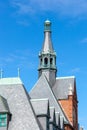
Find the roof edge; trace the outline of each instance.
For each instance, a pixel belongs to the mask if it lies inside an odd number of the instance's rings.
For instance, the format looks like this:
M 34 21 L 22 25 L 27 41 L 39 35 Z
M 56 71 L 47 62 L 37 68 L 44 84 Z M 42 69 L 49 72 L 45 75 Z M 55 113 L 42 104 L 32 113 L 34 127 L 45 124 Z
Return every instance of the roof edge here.
M 75 76 L 67 76 L 65 77 L 56 77 L 56 79 L 66 79 L 71 78 L 75 79 Z
M 1 78 L 0 81 L 0 85 L 9 85 L 12 84 L 10 85 L 15 84 L 22 84 L 23 86 L 23 83 L 19 77 L 11 77 L 7 78 Z

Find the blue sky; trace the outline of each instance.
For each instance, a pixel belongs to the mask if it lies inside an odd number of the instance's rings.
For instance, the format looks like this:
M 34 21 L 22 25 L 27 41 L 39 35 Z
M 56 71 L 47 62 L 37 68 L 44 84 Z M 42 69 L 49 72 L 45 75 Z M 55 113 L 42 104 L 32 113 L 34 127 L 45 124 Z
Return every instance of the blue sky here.
M 3 77 L 16 77 L 18 74 L 17 68 L 20 68 L 20 76 L 25 85 L 27 90 L 29 91 L 38 79 L 38 62 L 39 62 L 38 58 L 38 54 L 42 47 L 42 45 L 44 37 L 43 28 L 44 30 L 44 22 L 47 18 L 48 19 L 52 22 L 52 39 L 54 48 L 57 53 L 57 67 L 58 69 L 57 76 L 62 76 L 60 77 L 74 75 L 76 78 L 77 90 L 79 105 L 78 103 L 79 115 L 79 121 L 80 125 L 84 127 L 84 130 L 86 130 L 87 128 L 87 100 L 86 102 L 87 96 L 87 82 L 86 84 L 87 78 L 87 1 L 85 0 L 22 0 L 0 0 L 0 66 L 3 70 Z

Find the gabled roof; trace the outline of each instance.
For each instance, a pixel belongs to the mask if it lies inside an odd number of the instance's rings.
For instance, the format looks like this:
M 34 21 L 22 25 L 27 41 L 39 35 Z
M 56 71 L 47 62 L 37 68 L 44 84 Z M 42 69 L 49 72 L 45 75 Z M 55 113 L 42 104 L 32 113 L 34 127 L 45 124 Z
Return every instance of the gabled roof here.
M 7 101 L 4 97 L 0 96 L 0 113 L 10 113 L 10 112 Z
M 74 88 L 76 84 L 75 83 L 75 77 L 73 76 L 69 76 L 71 77 L 63 77 L 57 78 L 55 83 L 53 87 L 52 88 L 53 91 L 57 99 L 67 99 L 69 94 L 69 88 L 72 87 L 72 92 L 74 92 Z
M 38 122 L 36 118 L 35 114 L 31 105 L 29 96 L 23 85 L 23 84 L 20 79 L 21 78 L 2 78 L 4 79 L 0 79 L 0 95 L 4 97 L 7 101 L 9 106 L 10 111 L 12 115 L 12 119 L 10 123 L 9 124 L 8 130 L 31 130 L 29 129 L 34 130 L 40 130 L 40 128 L 38 124 Z M 2 82 L 3 80 L 3 84 Z
M 51 107 L 55 107 L 55 111 L 57 111 L 61 114 L 60 115 L 64 117 L 64 121 L 67 122 L 68 122 L 67 118 L 64 113 L 61 107 L 57 101 L 55 96 L 54 95 L 50 86 L 45 76 L 43 75 L 45 74 L 42 74 L 35 85 L 32 89 L 29 94 L 31 98 L 39 98 L 37 99 L 42 98 L 48 98 L 49 100 L 50 105 Z
M 47 128 L 47 123 L 46 125 L 47 121 L 48 119 L 49 121 L 50 116 L 49 103 L 48 99 L 32 99 L 30 100 L 36 115 L 38 120 L 41 127 L 39 127 L 43 129 L 41 130 L 46 130 Z M 44 117 L 45 117 L 45 118 L 44 119 Z M 49 124 L 48 123 L 48 125 L 49 125 Z
M 49 103 L 48 99 L 32 99 L 30 100 L 35 112 L 36 116 L 45 116 L 43 115 L 48 116 L 50 117 L 49 108 Z

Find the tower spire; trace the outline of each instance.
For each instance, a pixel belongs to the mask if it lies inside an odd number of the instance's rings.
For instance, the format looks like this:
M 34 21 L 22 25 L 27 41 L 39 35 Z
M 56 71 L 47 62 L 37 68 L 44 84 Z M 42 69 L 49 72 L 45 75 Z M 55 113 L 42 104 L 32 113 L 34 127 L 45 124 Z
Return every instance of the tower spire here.
M 42 51 L 46 53 L 49 52 L 53 52 L 54 51 L 51 38 L 51 22 L 48 20 L 46 20 L 44 24 L 44 42 L 43 46 Z
M 49 82 L 51 85 L 51 86 L 55 83 L 56 77 L 56 70 L 57 72 L 56 65 L 56 54 L 53 48 L 53 46 L 51 38 L 51 22 L 48 20 L 47 19 L 44 23 L 44 41 L 42 49 L 40 53 L 39 54 L 39 58 L 40 62 L 38 70 L 39 72 L 39 78 L 42 74 L 43 72 L 44 74 L 47 78 Z

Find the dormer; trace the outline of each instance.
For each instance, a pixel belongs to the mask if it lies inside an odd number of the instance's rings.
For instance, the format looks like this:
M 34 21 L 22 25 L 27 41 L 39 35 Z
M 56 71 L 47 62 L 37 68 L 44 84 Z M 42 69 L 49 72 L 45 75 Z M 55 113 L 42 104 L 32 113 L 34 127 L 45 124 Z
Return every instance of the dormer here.
M 4 97 L 0 96 L 0 130 L 4 129 L 2 130 L 8 130 L 9 122 L 11 119 L 11 115 L 8 105 L 7 101 Z
M 50 120 L 49 125 L 50 123 L 50 129 L 52 130 L 56 130 L 56 121 L 55 108 L 54 107 L 50 107 Z
M 49 123 L 50 113 L 49 104 L 49 100 L 45 98 L 43 99 L 31 99 L 31 103 L 33 107 L 35 113 L 37 117 L 41 127 L 42 127 L 43 130 L 49 130 Z

